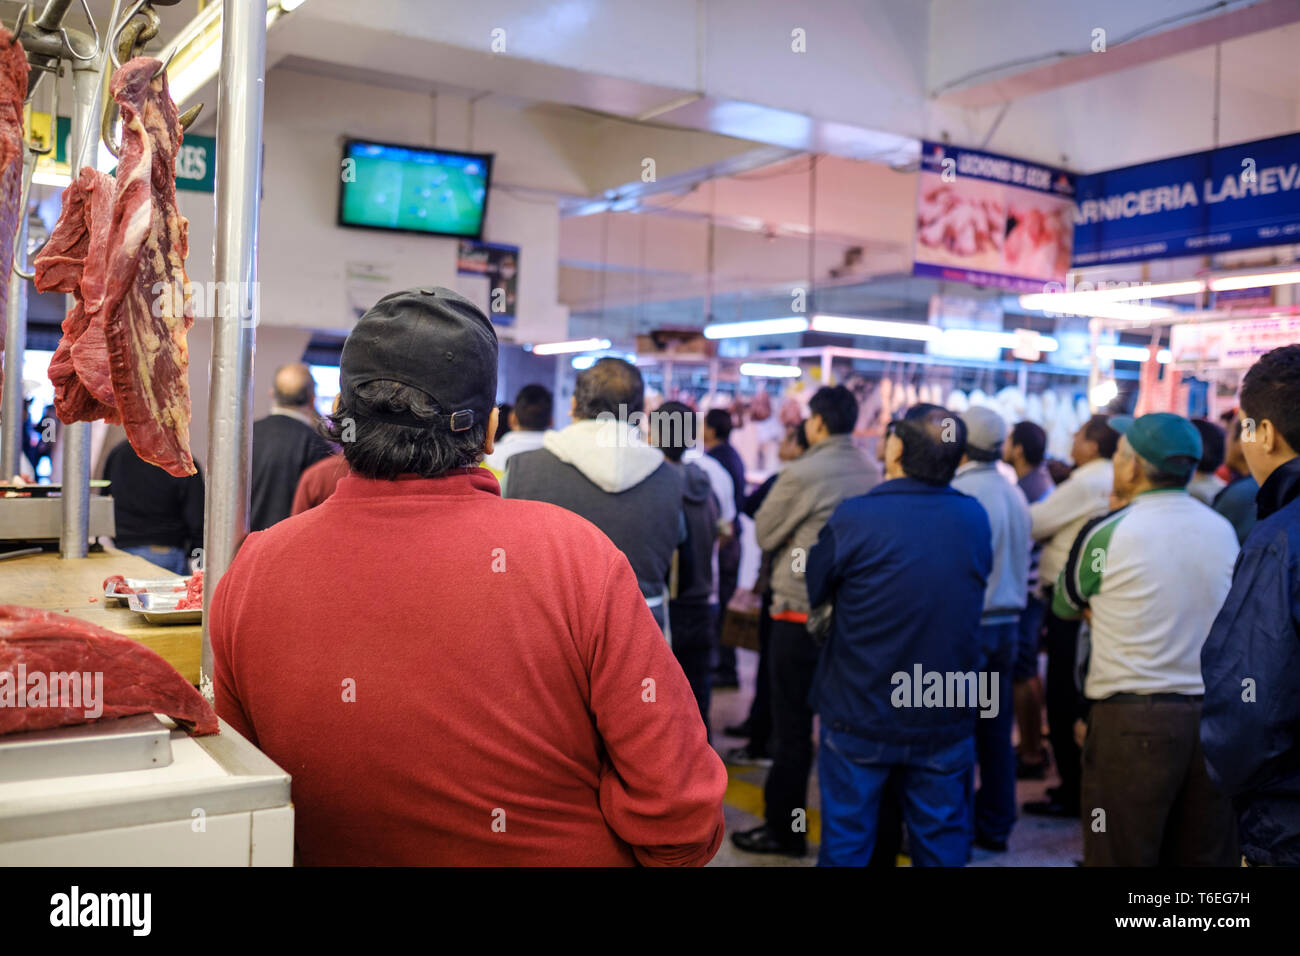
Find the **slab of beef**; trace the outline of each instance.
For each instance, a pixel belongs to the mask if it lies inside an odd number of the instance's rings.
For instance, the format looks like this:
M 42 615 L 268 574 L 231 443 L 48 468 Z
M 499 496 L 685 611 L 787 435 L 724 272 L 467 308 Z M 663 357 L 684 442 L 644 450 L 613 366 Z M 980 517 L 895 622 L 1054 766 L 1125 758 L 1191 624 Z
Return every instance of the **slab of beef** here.
M 61 215 L 42 252 L 34 259 L 35 283 L 37 290 L 71 293 L 75 300 L 63 323 L 63 335 L 50 362 L 48 375 L 55 388 L 55 409 L 63 423 L 104 419 L 112 423 L 119 422 L 109 374 L 103 311 L 103 270 L 115 185 L 112 177 L 87 166 L 63 192 Z
M 96 718 L 87 717 L 84 696 L 77 706 L 56 706 L 70 702 L 48 692 L 56 683 L 66 688 L 66 675 L 102 674 L 102 720 L 146 713 L 164 713 L 196 735 L 219 733 L 218 718 L 210 705 L 170 664 L 144 645 L 73 617 L 12 605 L 0 605 L 0 735 L 90 722 Z M 33 702 L 33 687 L 43 678 L 46 688 L 44 706 L 17 706 L 16 694 L 22 692 L 26 703 Z
M 0 262 L 12 263 L 14 239 L 19 225 L 24 144 L 23 131 L 23 105 L 26 98 L 28 78 L 28 66 L 25 53 L 17 39 L 4 27 L 0 25 Z M 3 355 L 5 333 L 3 320 L 9 289 L 9 272 L 7 268 L 0 284 L 0 359 Z M 0 385 L 3 385 L 3 362 L 0 360 Z
M 166 77 L 157 59 L 138 57 L 125 63 L 112 77 L 110 91 L 119 105 L 123 125 L 122 148 L 107 245 L 105 293 L 102 306 L 114 398 L 129 441 L 139 456 L 178 477 L 196 473 L 189 447 L 190 407 L 186 334 L 194 320 L 184 262 L 188 248 L 187 223 L 176 208 L 175 163 L 182 136 L 176 107 L 168 93 Z

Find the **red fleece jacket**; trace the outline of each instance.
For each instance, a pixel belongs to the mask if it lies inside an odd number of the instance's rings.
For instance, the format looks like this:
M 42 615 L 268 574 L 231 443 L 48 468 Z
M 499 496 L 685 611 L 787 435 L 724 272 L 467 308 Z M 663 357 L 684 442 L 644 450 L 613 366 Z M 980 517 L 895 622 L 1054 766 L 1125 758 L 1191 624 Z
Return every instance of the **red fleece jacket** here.
M 593 524 L 545 502 L 500 499 L 497 479 L 477 467 L 436 479 L 371 480 L 345 476 L 325 503 L 248 537 L 217 590 L 210 610 L 217 712 L 291 774 L 298 858 L 303 864 L 702 865 L 713 857 L 722 839 L 725 768 L 710 746 L 689 684 L 646 606 L 627 560 Z

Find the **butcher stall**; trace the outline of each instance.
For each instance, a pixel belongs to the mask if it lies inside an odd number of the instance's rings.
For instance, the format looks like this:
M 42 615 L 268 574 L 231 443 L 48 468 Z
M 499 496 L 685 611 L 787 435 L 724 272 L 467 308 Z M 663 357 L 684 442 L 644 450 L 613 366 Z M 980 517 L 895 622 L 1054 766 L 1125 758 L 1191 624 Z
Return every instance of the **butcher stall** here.
M 162 37 L 159 9 L 179 0 L 114 0 L 108 18 L 97 25 L 87 0 L 45 0 L 0 25 L 0 262 L 11 257 L 11 269 L 0 282 L 0 484 L 0 865 L 292 865 L 294 820 L 288 775 L 216 715 L 206 608 L 248 528 L 249 388 L 256 318 L 255 259 L 266 27 L 295 5 L 229 0 L 200 6 L 198 16 L 173 37 Z M 187 335 L 194 320 L 186 221 L 176 206 L 175 177 L 178 149 L 203 104 L 180 111 L 168 87 L 176 71 L 211 69 L 218 46 L 215 276 L 223 289 L 237 290 L 215 305 L 213 364 L 194 378 L 210 384 L 205 537 L 191 576 L 175 575 L 108 544 L 115 531 L 111 488 L 90 480 L 91 424 L 120 425 L 137 457 L 177 478 L 193 475 Z M 22 375 L 28 282 L 39 292 L 64 294 L 66 314 L 49 372 L 59 427 L 52 442 L 61 464 L 60 484 L 32 483 L 19 476 L 25 437 Z M 67 175 L 59 219 L 40 250 L 28 248 L 29 195 L 36 161 L 54 148 L 37 130 L 31 117 L 60 118 L 59 88 L 71 89 Z

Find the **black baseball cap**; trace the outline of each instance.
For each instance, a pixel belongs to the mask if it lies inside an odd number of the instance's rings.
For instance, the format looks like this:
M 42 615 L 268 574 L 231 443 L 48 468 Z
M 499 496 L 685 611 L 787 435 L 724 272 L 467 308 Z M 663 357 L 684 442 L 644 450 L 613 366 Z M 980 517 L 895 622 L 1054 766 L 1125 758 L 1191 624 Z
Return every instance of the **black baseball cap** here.
M 344 343 L 340 365 L 341 390 L 345 404 L 367 418 L 426 429 L 444 423 L 451 431 L 463 431 L 488 420 L 496 399 L 498 342 L 494 326 L 471 301 L 445 287 L 427 286 L 387 294 L 362 316 Z M 378 380 L 391 380 L 421 390 L 431 396 L 446 413 L 431 421 L 410 415 L 370 411 L 354 392 L 359 386 Z

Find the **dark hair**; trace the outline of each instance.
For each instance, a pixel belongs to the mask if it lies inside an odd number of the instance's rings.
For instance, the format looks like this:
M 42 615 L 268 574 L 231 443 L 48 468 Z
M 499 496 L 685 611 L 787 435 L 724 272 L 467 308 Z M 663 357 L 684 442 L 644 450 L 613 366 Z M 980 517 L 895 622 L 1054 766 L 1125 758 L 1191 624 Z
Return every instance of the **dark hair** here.
M 553 397 L 551 391 L 539 384 L 530 384 L 521 388 L 516 397 L 513 410 L 520 429 L 532 431 L 543 431 L 551 425 L 553 412 Z
M 424 478 L 438 477 L 452 469 L 476 466 L 481 457 L 486 437 L 487 420 L 477 421 L 465 431 L 451 432 L 445 413 L 431 397 L 421 390 L 394 381 L 376 380 L 357 387 L 353 396 L 344 395 L 337 410 L 323 422 L 323 433 L 329 440 L 341 445 L 345 459 L 353 472 L 363 477 L 392 480 L 403 474 L 416 474 Z M 392 424 L 367 417 L 367 410 L 380 414 L 413 414 L 421 418 L 444 417 L 430 428 Z
M 665 401 L 650 416 L 651 421 L 649 431 L 655 446 L 659 448 L 670 462 L 679 462 L 692 441 L 694 411 L 682 402 L 674 401 Z M 689 428 L 672 428 L 674 421 L 684 423 L 689 420 L 693 425 Z
M 1112 459 L 1118 446 L 1120 435 L 1109 424 L 1109 416 L 1097 414 L 1090 417 L 1083 427 L 1084 438 L 1095 443 L 1102 458 Z
M 808 420 L 804 419 L 793 426 L 794 436 L 797 444 L 805 451 L 809 450 L 810 445 L 805 428 Z
M 500 441 L 504 435 L 511 431 L 509 422 L 509 418 L 512 407 L 509 403 L 502 403 L 499 407 L 498 423 L 494 439 L 496 441 Z
M 713 431 L 719 440 L 726 442 L 733 428 L 733 420 L 729 410 L 721 408 L 714 408 L 705 413 L 704 424 Z
M 1242 414 L 1257 423 L 1268 420 L 1293 451 L 1300 452 L 1300 345 L 1289 345 L 1272 350 L 1261 357 L 1246 373 L 1241 389 Z
M 577 375 L 574 393 L 575 407 L 574 417 L 578 420 L 594 419 L 603 414 L 618 416 L 644 411 L 644 384 L 642 376 L 637 368 L 624 360 L 608 355 Z
M 944 485 L 950 483 L 965 451 L 967 427 L 960 417 L 939 406 L 931 406 L 925 412 L 914 417 L 905 417 L 891 424 L 893 431 L 903 444 L 901 466 L 906 476 L 929 484 Z
M 1212 472 L 1223 464 L 1226 454 L 1226 441 L 1224 429 L 1215 424 L 1203 419 L 1193 419 L 1192 424 L 1200 434 L 1203 447 L 1203 453 L 1195 470 L 1202 472 Z
M 848 388 L 842 385 L 820 387 L 809 402 L 810 414 L 821 416 L 830 434 L 835 435 L 851 433 L 858 419 L 858 403 L 856 398 Z
M 1011 433 L 1012 444 L 1021 448 L 1027 464 L 1035 468 L 1043 462 L 1047 445 L 1047 437 L 1045 431 L 1038 424 L 1028 421 L 1021 421 L 1014 426 Z

